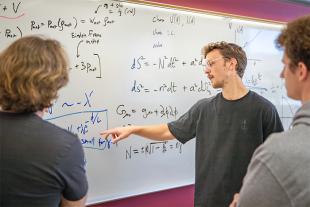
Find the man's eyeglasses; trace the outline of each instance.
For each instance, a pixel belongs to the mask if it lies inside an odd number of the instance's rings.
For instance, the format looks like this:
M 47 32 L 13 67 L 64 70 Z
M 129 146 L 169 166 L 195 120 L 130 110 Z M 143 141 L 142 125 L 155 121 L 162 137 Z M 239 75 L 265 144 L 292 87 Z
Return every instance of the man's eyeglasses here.
M 203 65 L 204 67 L 208 67 L 209 68 L 213 66 L 216 62 L 217 61 L 221 59 L 228 59 L 224 57 L 218 57 L 216 58 L 215 58 L 211 60 L 204 59 L 204 64 Z

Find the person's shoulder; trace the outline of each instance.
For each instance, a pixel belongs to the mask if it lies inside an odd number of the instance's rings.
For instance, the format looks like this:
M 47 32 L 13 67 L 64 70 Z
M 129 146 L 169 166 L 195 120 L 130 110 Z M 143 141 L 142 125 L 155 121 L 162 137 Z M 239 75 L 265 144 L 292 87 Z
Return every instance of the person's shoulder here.
M 259 147 L 256 154 L 260 160 L 264 161 L 268 160 L 272 157 L 279 159 L 280 158 L 285 160 L 285 159 L 290 157 L 291 155 L 289 154 L 293 153 L 295 147 L 294 146 L 296 141 L 294 139 L 294 133 L 291 132 L 293 131 L 286 131 L 284 132 L 280 132 L 271 134 L 267 140 Z
M 310 141 L 305 141 L 305 135 L 298 135 L 298 131 L 290 130 L 289 131 L 278 133 L 272 134 L 255 152 L 253 158 L 255 160 L 257 160 L 265 165 L 281 182 L 287 180 L 287 178 L 300 177 L 306 175 L 302 172 L 309 172 L 310 168 L 309 158 L 310 154 L 309 148 L 310 146 Z
M 219 98 L 220 94 L 221 93 L 217 94 L 211 97 L 201 99 L 197 101 L 195 105 L 198 107 L 205 107 L 207 105 L 211 104 Z
M 78 139 L 77 135 L 74 134 L 52 123 L 40 118 L 41 117 L 37 117 L 36 120 L 36 121 L 40 123 L 40 129 L 41 133 L 46 134 L 47 137 L 60 141 L 67 142 L 73 142 L 77 140 Z
M 265 107 L 269 108 L 272 107 L 273 109 L 274 105 L 274 104 L 266 98 L 260 95 L 255 92 L 250 90 L 249 93 L 249 94 L 251 98 L 256 104 L 262 106 L 260 107 Z

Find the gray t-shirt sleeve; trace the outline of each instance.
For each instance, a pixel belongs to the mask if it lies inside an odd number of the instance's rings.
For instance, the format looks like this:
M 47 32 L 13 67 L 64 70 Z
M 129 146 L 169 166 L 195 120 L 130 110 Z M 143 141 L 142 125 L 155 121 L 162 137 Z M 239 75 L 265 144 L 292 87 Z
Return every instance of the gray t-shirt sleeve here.
M 258 158 L 257 153 L 255 153 L 249 166 L 248 171 L 243 181 L 243 185 L 241 189 L 240 194 L 239 201 L 237 207 L 269 207 L 282 206 L 280 207 L 291 206 L 290 201 L 284 189 L 281 185 L 277 178 L 272 171 L 263 161 Z
M 168 127 L 170 131 L 174 136 L 177 140 L 184 144 L 185 143 L 196 136 L 196 132 L 197 122 L 199 115 L 199 111 L 198 113 L 200 102 L 199 100 L 198 102 L 191 107 L 188 111 L 181 116 L 178 120 L 168 123 Z
M 63 197 L 68 200 L 73 201 L 79 200 L 84 197 L 87 193 L 88 188 L 88 184 L 86 176 L 84 152 L 80 142 L 78 138 L 76 138 L 71 147 L 66 157 L 62 159 L 62 161 L 59 169 L 64 183 Z

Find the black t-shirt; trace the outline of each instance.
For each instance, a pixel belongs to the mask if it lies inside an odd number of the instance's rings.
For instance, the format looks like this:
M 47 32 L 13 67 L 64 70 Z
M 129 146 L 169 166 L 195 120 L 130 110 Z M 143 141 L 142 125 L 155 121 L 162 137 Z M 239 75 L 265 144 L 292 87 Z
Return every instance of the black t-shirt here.
M 200 100 L 187 112 L 177 120 L 168 124 L 169 130 L 180 142 L 185 143 L 196 136 L 196 140 L 195 205 L 197 207 L 228 207 L 233 198 L 234 193 L 238 193 L 242 185 L 242 181 L 253 153 L 257 147 L 265 141 L 270 133 L 283 131 L 283 129 L 279 116 L 274 106 L 268 100 L 249 90 L 249 93 L 240 99 L 231 101 L 224 99 L 221 93 L 211 98 Z
M 73 201 L 78 200 L 85 196 L 88 188 L 84 166 L 85 162 L 83 150 L 79 139 L 73 134 L 50 123 L 43 120 L 33 113 L 10 113 L 0 112 L 0 207 L 58 207 L 63 195 L 65 199 Z

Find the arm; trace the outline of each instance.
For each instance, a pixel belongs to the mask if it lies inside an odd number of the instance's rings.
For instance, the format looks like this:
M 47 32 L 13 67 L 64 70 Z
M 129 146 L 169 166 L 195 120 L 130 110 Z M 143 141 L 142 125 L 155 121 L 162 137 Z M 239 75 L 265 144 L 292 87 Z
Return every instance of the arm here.
M 175 138 L 171 133 L 169 129 L 167 124 L 158 124 L 158 125 L 138 126 L 132 126 L 120 127 L 103 131 L 103 132 L 99 133 L 106 138 L 110 135 L 112 136 L 112 142 L 115 143 L 121 140 L 126 138 L 130 135 L 133 134 L 147 138 L 154 140 L 161 141 L 166 140 L 170 140 Z
M 82 199 L 75 201 L 70 201 L 66 199 L 63 196 L 62 198 L 60 207 L 84 207 L 86 202 L 86 197 L 85 195 Z
M 284 130 L 278 113 L 274 105 L 271 104 L 271 107 L 269 107 L 264 111 L 263 116 L 263 126 L 264 142 L 270 134 L 277 132 L 281 132 Z
M 85 158 L 82 146 L 78 137 L 74 136 L 69 144 L 69 149 L 67 153 L 63 153 L 63 157 L 59 166 L 58 172 L 60 173 L 64 187 L 62 192 L 61 207 L 80 207 L 85 206 L 85 203 L 87 195 L 88 188 L 88 184 L 86 176 L 85 163 Z

